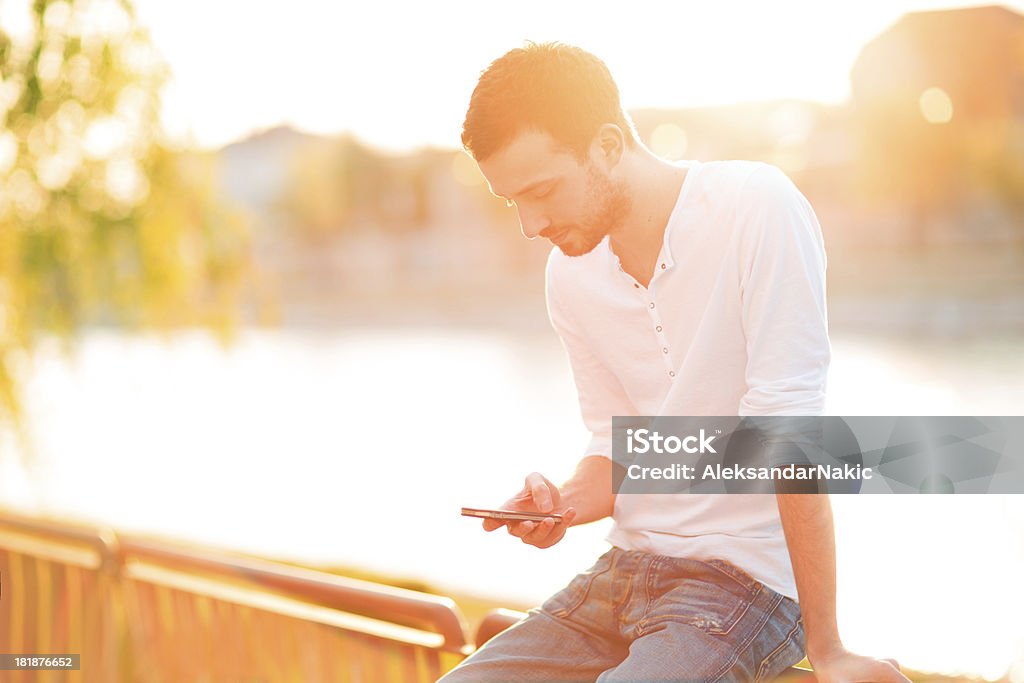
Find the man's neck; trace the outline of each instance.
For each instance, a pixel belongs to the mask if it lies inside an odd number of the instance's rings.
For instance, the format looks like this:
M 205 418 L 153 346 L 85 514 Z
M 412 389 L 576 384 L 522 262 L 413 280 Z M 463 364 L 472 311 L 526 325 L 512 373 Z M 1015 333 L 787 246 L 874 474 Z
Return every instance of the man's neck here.
M 610 234 L 610 246 L 619 259 L 622 268 L 646 288 L 652 277 L 662 245 L 667 224 L 678 198 L 687 170 L 673 165 L 640 149 L 630 161 L 635 167 L 630 169 L 629 189 L 633 200 L 630 212 L 622 226 Z

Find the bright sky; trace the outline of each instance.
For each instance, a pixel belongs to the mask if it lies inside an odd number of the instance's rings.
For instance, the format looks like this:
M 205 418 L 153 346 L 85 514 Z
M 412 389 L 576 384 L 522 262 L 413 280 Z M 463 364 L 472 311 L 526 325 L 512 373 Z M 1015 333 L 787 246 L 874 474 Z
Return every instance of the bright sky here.
M 394 151 L 427 144 L 456 147 L 465 108 L 479 72 L 493 59 L 525 40 L 558 40 L 583 46 L 605 60 L 619 84 L 626 108 L 692 106 L 789 97 L 835 103 L 848 97 L 848 75 L 861 47 L 906 12 L 972 4 L 929 0 L 867 0 L 854 4 L 808 0 L 681 2 L 638 0 L 625 4 L 564 0 L 558 3 L 528 0 L 505 5 L 504 15 L 487 4 L 441 0 L 430 3 L 395 0 L 355 3 L 302 0 L 279 2 L 137 0 L 139 14 L 172 68 L 174 79 L 165 96 L 165 121 L 170 129 L 204 146 L 220 146 L 256 130 L 286 123 L 311 132 L 332 133 L 350 130 L 371 143 Z M 1024 11 L 1024 0 L 1011 0 L 1002 4 Z

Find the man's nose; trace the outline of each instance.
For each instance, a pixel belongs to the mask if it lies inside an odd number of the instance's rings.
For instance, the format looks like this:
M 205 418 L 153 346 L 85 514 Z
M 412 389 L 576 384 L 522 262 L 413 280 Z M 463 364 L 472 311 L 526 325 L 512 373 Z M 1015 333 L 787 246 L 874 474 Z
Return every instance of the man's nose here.
M 550 226 L 550 221 L 539 212 L 531 212 L 520 207 L 519 218 L 522 232 L 525 237 L 532 240 L 538 236 L 540 232 Z

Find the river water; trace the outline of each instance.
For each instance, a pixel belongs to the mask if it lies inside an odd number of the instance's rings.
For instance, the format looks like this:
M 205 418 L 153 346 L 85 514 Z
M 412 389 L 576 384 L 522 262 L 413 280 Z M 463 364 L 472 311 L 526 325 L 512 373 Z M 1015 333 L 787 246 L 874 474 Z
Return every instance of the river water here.
M 418 327 L 337 331 L 247 330 L 227 349 L 200 332 L 164 339 L 99 331 L 86 334 L 71 357 L 46 344 L 27 370 L 26 407 L 34 451 L 25 467 L 11 438 L 0 441 L 0 505 L 307 563 L 354 566 L 522 604 L 539 602 L 603 553 L 606 522 L 574 529 L 562 543 L 546 552 L 523 546 L 503 534 L 484 534 L 476 522 L 458 516 L 460 506 L 496 506 L 519 487 L 525 474 L 535 469 L 558 481 L 570 475 L 585 440 L 565 355 L 551 335 L 514 336 L 485 330 Z M 1024 496 L 834 496 L 837 529 L 840 626 L 848 646 L 922 670 L 999 677 L 1015 662 L 1024 681 L 1024 592 L 1018 578 L 1024 562 Z M 1009 338 L 969 342 L 929 342 L 834 335 L 829 414 L 1020 415 L 1024 407 L 1024 340 Z

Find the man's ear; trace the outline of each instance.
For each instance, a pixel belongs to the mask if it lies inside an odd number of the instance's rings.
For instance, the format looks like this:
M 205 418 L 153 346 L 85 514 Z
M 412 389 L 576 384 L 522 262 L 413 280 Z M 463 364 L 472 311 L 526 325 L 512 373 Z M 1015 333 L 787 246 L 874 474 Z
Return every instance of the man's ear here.
M 620 127 L 614 124 L 608 123 L 600 127 L 592 145 L 592 156 L 596 156 L 596 160 L 610 170 L 615 167 L 621 159 L 625 151 L 625 144 L 624 135 Z

